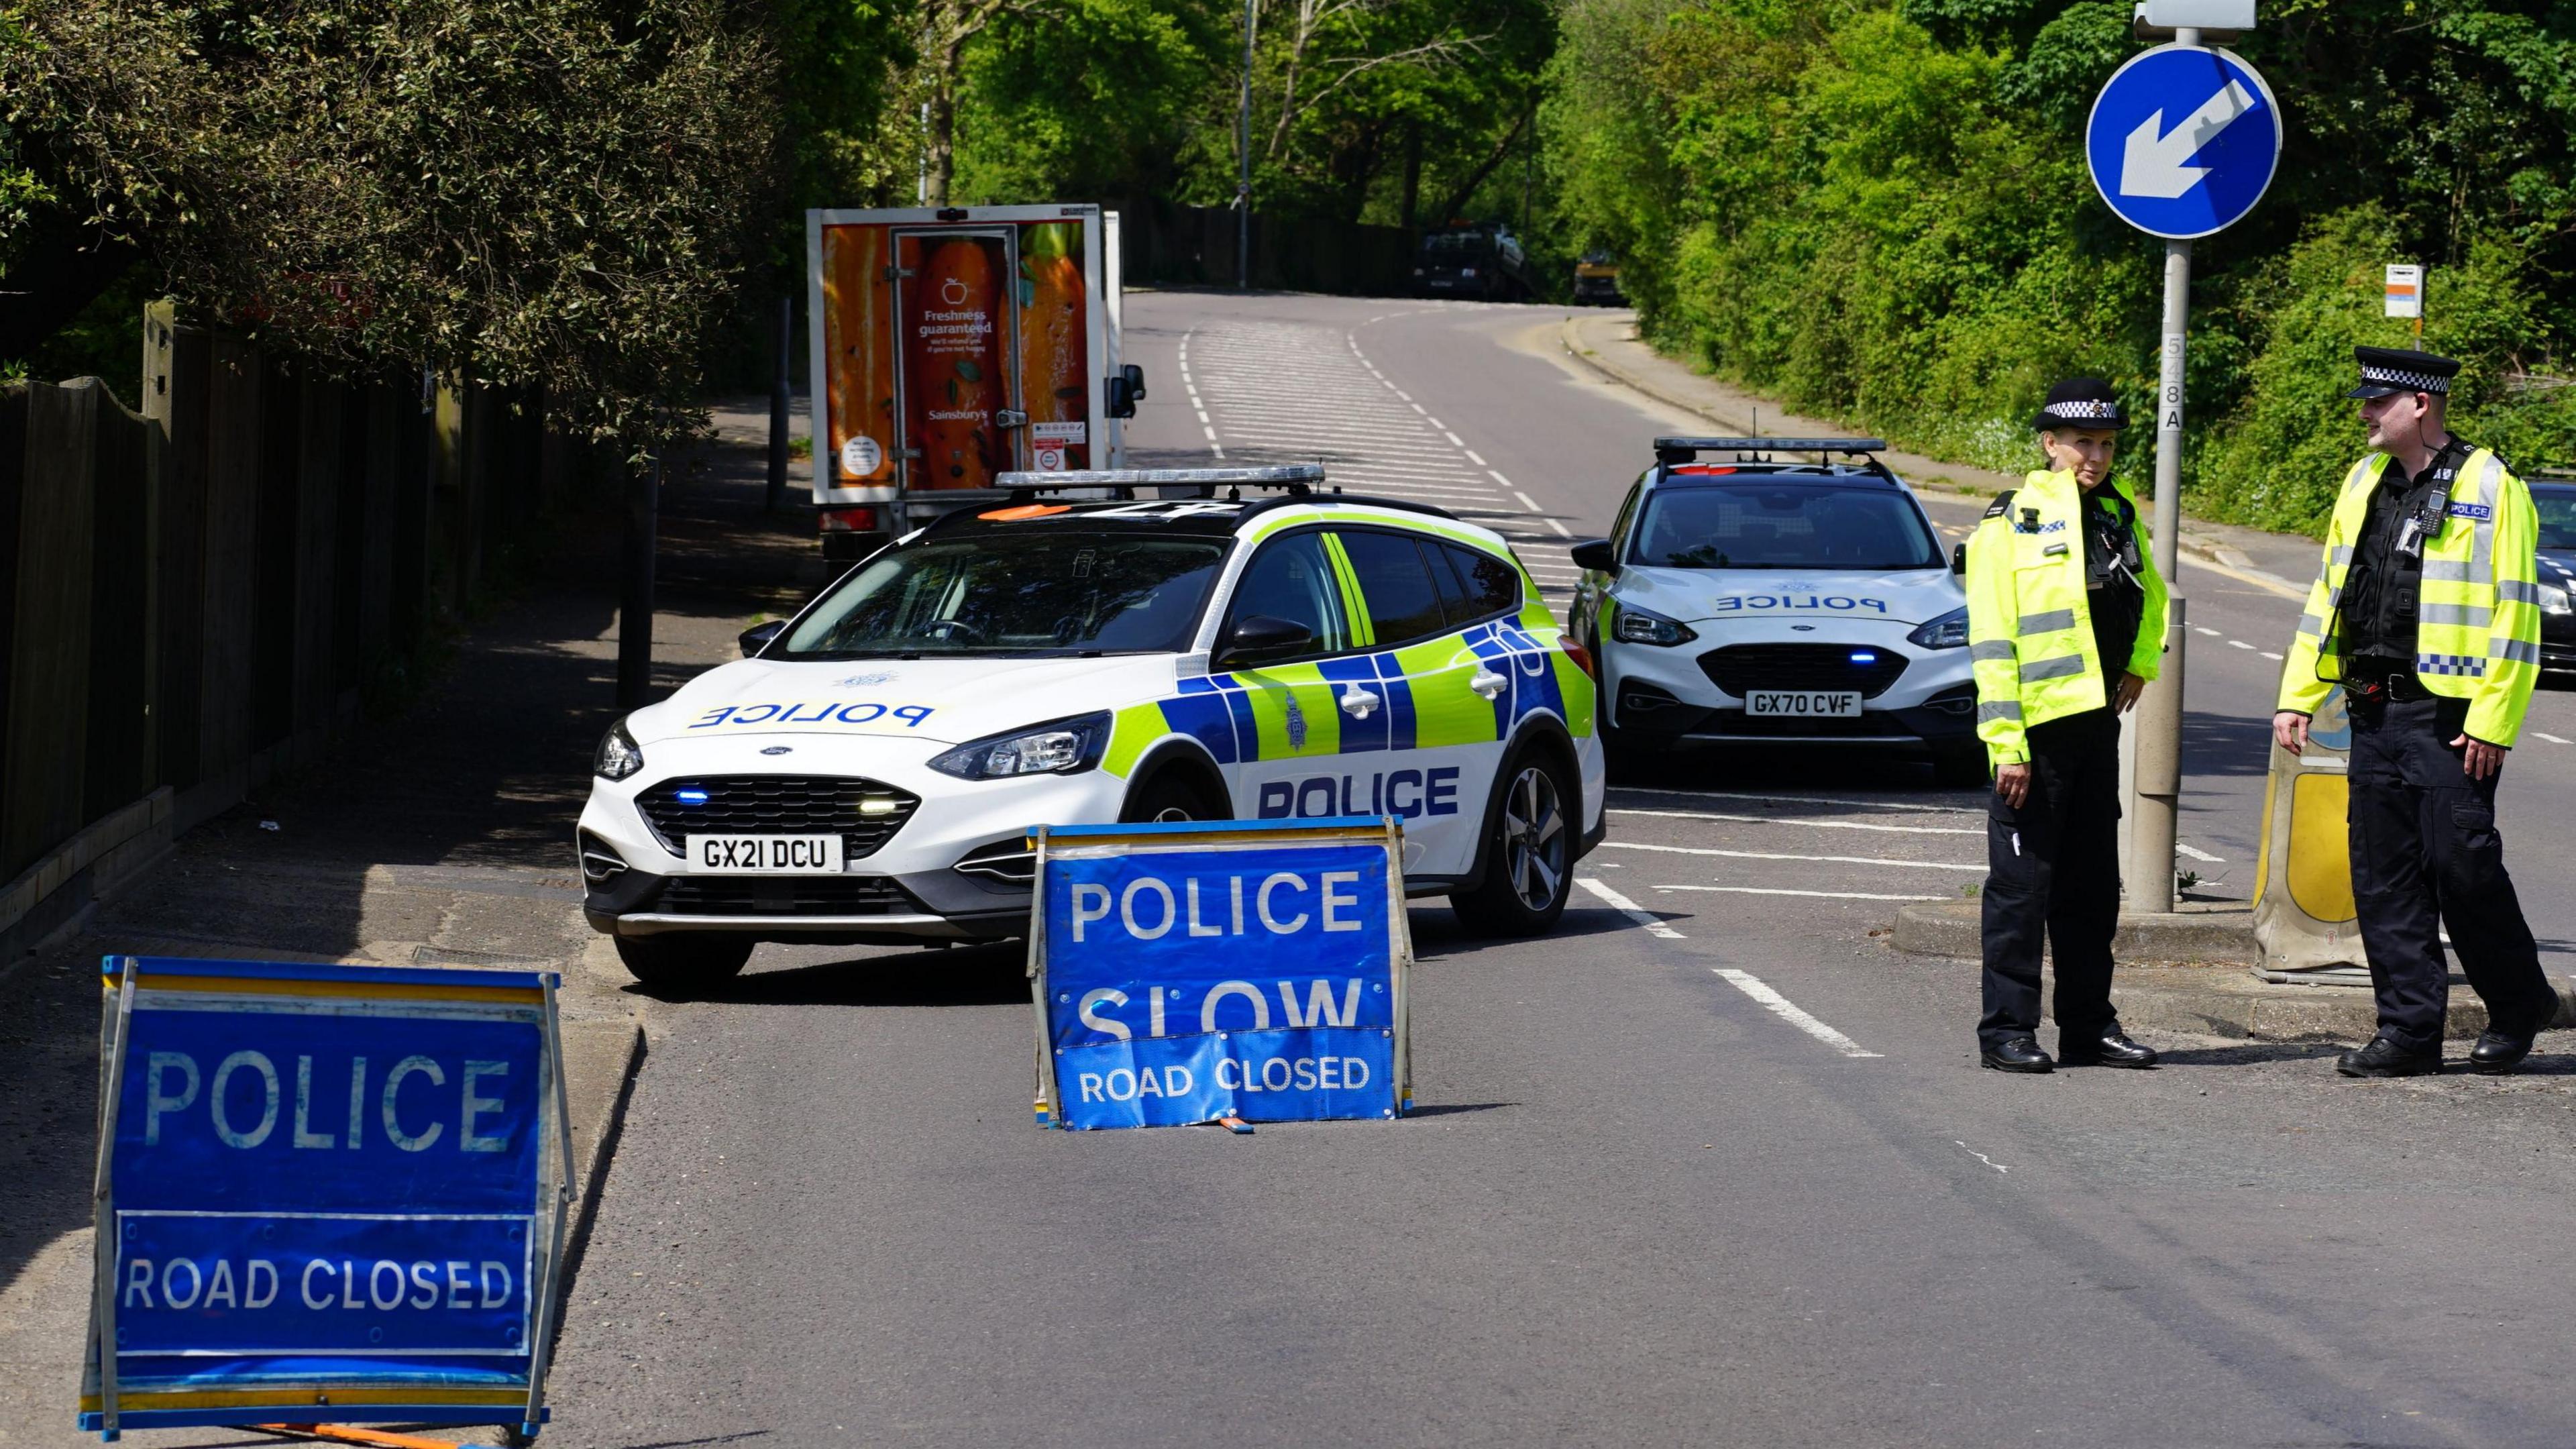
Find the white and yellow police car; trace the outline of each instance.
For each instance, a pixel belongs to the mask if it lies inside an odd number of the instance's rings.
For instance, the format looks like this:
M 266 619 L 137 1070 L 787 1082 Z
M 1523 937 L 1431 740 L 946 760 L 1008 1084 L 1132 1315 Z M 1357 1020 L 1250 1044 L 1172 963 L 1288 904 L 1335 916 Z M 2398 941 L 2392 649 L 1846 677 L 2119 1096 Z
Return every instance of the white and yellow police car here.
M 756 941 L 929 944 L 1024 935 L 1034 864 L 1024 833 L 1038 823 L 1395 815 L 1403 820 L 1409 894 L 1447 894 L 1466 929 L 1523 935 L 1550 929 L 1564 908 L 1573 864 L 1601 836 L 1604 781 L 1588 655 L 1563 634 L 1505 541 L 1434 507 L 1321 492 L 1322 468 L 1308 467 L 1004 475 L 1008 500 L 957 511 L 875 553 L 788 620 L 745 633 L 744 655 L 616 723 L 601 742 L 577 840 L 589 918 L 641 981 L 676 989 L 738 972 Z
M 1876 455 L 1887 446 L 1877 439 L 1668 437 L 1655 440 L 1656 463 L 1630 489 L 1608 538 L 1578 543 L 1572 557 L 1584 571 L 1568 626 L 1601 662 L 1604 740 L 1617 752 L 1647 754 L 1704 747 L 1805 745 L 1900 752 L 1929 759 L 1945 784 L 1983 782 L 1986 755 L 1974 732 L 1976 698 L 1967 644 L 1965 594 L 1917 497 Z

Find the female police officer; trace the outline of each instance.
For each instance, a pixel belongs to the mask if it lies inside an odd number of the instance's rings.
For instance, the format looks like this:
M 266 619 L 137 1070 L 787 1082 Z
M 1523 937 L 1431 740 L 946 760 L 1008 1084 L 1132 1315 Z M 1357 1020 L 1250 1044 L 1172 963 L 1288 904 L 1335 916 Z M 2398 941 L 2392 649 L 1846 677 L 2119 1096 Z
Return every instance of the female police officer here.
M 1983 890 L 1983 1006 L 1979 1035 L 1983 1064 L 2007 1072 L 2049 1072 L 2055 1064 L 2037 1042 L 2043 933 L 2054 950 L 2060 1059 L 2071 1065 L 2152 1067 L 2157 1055 L 2123 1033 L 2110 1000 L 2111 944 L 2118 922 L 2118 720 L 2157 672 L 2165 629 L 2166 587 L 2155 571 L 2135 501 L 2122 484 L 2107 481 L 2124 415 L 2106 382 L 2077 378 L 2054 386 L 2034 421 L 2049 465 L 1989 507 L 1967 547 L 1969 638 L 1979 696 L 1978 729 L 1996 773 L 1989 825 L 1989 876 Z

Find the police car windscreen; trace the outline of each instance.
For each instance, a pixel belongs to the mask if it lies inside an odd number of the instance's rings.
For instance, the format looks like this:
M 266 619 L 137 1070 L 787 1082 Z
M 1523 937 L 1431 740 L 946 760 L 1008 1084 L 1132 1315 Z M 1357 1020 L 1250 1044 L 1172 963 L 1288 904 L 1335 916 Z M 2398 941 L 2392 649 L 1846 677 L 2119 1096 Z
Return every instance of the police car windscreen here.
M 2550 550 L 2576 550 L 2576 486 L 2552 485 L 2533 485 L 2531 491 L 2537 514 L 2537 547 Z
M 1880 484 L 1865 487 L 1767 482 L 1666 488 L 1654 493 L 1641 528 L 1636 562 L 1661 567 L 1879 571 L 1946 566 L 1936 542 L 1908 498 Z
M 947 654 L 1075 654 L 1176 651 L 1185 648 L 1225 551 L 1219 540 L 1058 533 L 1036 536 L 937 540 L 882 553 L 841 583 L 789 634 L 783 652 L 786 657 L 813 658 Z

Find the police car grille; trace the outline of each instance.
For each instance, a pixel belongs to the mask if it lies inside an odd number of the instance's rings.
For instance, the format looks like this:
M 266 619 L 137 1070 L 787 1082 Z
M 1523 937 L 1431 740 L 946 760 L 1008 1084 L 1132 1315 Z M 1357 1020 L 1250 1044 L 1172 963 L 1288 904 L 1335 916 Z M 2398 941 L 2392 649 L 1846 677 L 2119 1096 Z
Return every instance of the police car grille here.
M 658 785 L 638 796 L 639 809 L 665 848 L 675 855 L 685 855 L 685 838 L 692 834 L 837 834 L 842 837 L 844 859 L 864 858 L 892 838 L 919 805 L 918 797 L 877 781 L 856 777 L 726 776 L 675 779 Z M 863 801 L 892 801 L 892 808 L 875 814 L 863 814 Z M 705 800 L 683 799 L 683 792 L 703 792 Z
M 665 886 L 655 910 L 664 914 L 720 916 L 849 916 L 915 914 L 922 910 L 916 900 L 890 877 L 855 875 L 831 876 L 695 876 L 674 878 Z
M 1887 649 L 1867 649 L 1845 644 L 1769 643 L 1728 646 L 1700 656 L 1699 665 L 1714 685 L 1739 699 L 1754 690 L 1857 690 L 1867 699 L 1882 693 L 1904 673 L 1905 657 Z M 1851 657 L 1856 652 L 1874 652 L 1872 663 L 1854 663 Z

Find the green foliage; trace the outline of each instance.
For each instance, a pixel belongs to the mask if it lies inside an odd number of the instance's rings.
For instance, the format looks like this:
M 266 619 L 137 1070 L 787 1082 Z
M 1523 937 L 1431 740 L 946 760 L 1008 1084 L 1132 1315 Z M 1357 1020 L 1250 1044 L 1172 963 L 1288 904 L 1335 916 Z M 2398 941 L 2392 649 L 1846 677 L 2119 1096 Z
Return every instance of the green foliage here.
M 251 328 L 304 354 L 363 370 L 398 360 L 498 383 L 541 382 L 564 420 L 641 445 L 691 426 L 700 342 L 731 291 L 755 217 L 775 193 L 778 123 L 771 51 L 723 0 L 394 0 L 373 4 L 228 0 L 183 9 L 134 0 L 50 0 L 15 17 L 33 44 L 0 48 L 0 89 L 13 99 L 11 124 L 40 139 L 98 233 L 134 239 L 195 317 Z
M 1947 456 L 2014 471 L 2028 462 L 2028 414 L 2051 379 L 2076 373 L 2108 377 L 2142 416 L 2153 394 L 2163 247 L 2111 218 L 2084 172 L 2078 139 L 2094 93 L 2136 49 L 2123 0 L 1567 0 L 1545 122 L 1559 229 L 1577 245 L 1611 250 L 1649 335 L 1668 349 L 1810 412 L 1842 418 Z M 2354 342 L 2404 340 L 2407 326 L 2379 317 L 2381 265 L 2419 260 L 2433 267 L 2427 342 L 2468 362 L 2454 425 L 2527 465 L 2576 459 L 2576 390 L 2563 385 L 2576 310 L 2576 12 L 2515 0 L 2279 0 L 2240 48 L 2266 72 L 2288 111 L 2289 149 L 2273 191 L 2252 219 L 2198 248 L 2190 399 L 2197 448 L 2186 469 L 2197 505 L 2227 518 L 2306 528 L 2361 444 L 2344 391 Z M 2152 447 L 2131 447 L 2120 467 L 2135 482 L 2152 473 Z

